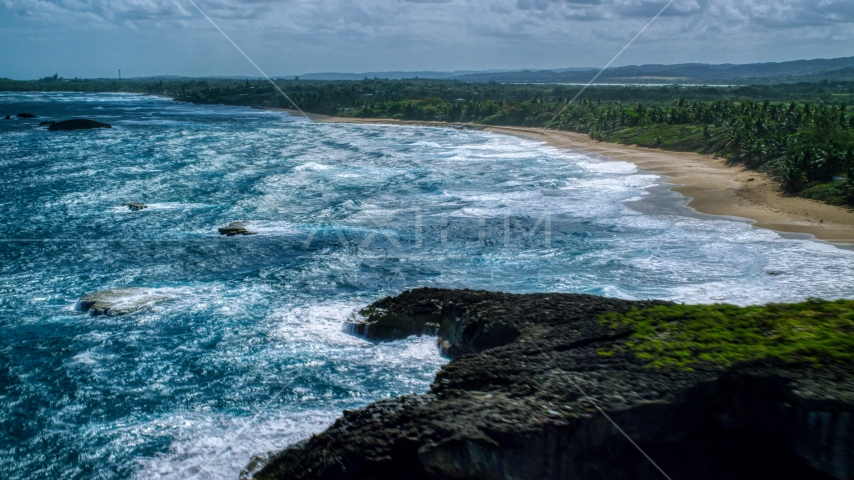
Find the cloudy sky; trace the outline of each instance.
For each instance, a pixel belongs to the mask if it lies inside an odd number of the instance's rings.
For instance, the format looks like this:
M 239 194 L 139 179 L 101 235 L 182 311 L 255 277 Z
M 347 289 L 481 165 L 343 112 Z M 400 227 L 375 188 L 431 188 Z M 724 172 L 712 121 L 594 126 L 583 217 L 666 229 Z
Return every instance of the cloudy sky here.
M 195 0 L 271 76 L 333 71 L 339 72 L 545 68 L 604 65 L 665 4 L 667 0 Z M 0 77 L 26 79 L 58 74 L 65 77 L 113 77 L 121 67 L 123 76 L 176 75 L 258 75 L 246 61 L 186 0 L 0 0 Z M 854 0 L 677 0 L 614 65 L 653 63 L 740 63 L 854 56 Z

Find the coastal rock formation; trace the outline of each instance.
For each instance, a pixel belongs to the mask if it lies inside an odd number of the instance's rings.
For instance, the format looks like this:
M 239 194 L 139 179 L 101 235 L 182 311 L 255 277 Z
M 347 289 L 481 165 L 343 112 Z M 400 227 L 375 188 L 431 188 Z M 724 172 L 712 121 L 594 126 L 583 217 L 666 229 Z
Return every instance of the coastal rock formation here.
M 240 235 L 255 235 L 257 232 L 252 232 L 247 229 L 247 224 L 244 222 L 233 222 L 225 227 L 220 227 L 218 230 L 221 235 L 233 236 Z
M 394 298 L 387 297 L 363 309 L 360 314 L 364 317 L 363 321 L 346 324 L 345 331 L 379 341 L 388 341 L 406 338 L 412 335 L 420 336 L 426 334 L 439 335 L 439 345 L 445 355 L 454 357 L 467 353 L 473 353 L 512 342 L 519 336 L 520 332 L 516 324 L 499 305 L 484 303 L 475 308 L 464 307 L 444 297 L 426 299 L 409 291 L 408 293 Z M 464 316 L 472 316 L 465 324 L 445 320 Z
M 242 473 L 242 478 L 269 479 L 661 479 L 663 474 L 622 435 L 616 424 L 673 479 L 847 479 L 854 478 L 854 384 L 851 366 L 829 365 L 819 367 L 772 361 L 757 361 L 730 366 L 698 365 L 693 368 L 654 367 L 631 351 L 634 329 L 603 323 L 601 315 L 669 304 L 662 302 L 635 302 L 577 294 L 540 294 L 520 295 L 464 290 L 419 289 L 377 302 L 363 310 L 364 321 L 352 323 L 349 330 L 379 341 L 437 330 L 440 347 L 454 359 L 441 369 L 428 393 L 384 400 L 355 411 L 347 411 L 329 429 L 284 450 L 255 457 Z
M 29 119 L 36 118 L 36 115 L 28 113 L 18 113 L 17 116 L 19 118 Z
M 120 288 L 86 294 L 78 300 L 75 306 L 76 311 L 96 316 L 100 315 L 115 316 L 129 314 L 149 307 L 170 298 L 166 295 L 162 294 L 150 289 L 140 288 Z
M 139 211 L 148 208 L 148 206 L 141 202 L 132 202 L 128 203 L 125 203 L 121 206 L 127 206 L 129 210 L 134 211 Z
M 61 121 L 52 123 L 48 129 L 50 131 L 67 131 L 91 129 L 104 128 L 112 128 L 112 126 L 108 124 L 86 119 L 70 119 L 72 120 Z

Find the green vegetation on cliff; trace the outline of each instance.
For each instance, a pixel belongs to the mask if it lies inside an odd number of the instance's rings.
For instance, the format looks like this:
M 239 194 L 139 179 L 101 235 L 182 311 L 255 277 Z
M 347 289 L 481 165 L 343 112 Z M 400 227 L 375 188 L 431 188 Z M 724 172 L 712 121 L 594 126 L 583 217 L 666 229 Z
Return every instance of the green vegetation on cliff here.
M 854 361 L 854 301 L 840 300 L 832 302 L 814 299 L 803 303 L 742 307 L 724 304 L 704 305 L 664 305 L 645 308 L 635 308 L 626 313 L 608 313 L 599 318 L 602 324 L 613 328 L 631 327 L 634 331 L 626 345 L 629 350 L 652 367 L 670 366 L 687 369 L 704 363 L 729 366 L 737 363 L 764 360 L 811 364 L 817 366 L 832 364 L 849 365 Z M 610 356 L 616 352 L 604 349 L 599 355 Z

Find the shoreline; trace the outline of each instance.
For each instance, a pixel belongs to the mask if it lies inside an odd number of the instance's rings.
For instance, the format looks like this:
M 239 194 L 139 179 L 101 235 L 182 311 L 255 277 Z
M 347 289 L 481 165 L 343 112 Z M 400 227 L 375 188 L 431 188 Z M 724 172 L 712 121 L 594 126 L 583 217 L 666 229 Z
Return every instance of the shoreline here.
M 391 119 L 367 119 L 308 114 L 313 121 L 325 123 L 351 123 L 425 126 L 451 128 L 471 128 L 541 141 L 555 148 L 592 154 L 604 160 L 630 162 L 642 170 L 662 176 L 659 184 L 687 198 L 685 207 L 700 214 L 741 218 L 754 227 L 772 230 L 787 238 L 810 238 L 848 249 L 854 248 L 854 211 L 804 198 L 783 195 L 772 179 L 760 172 L 749 170 L 742 166 L 729 166 L 726 159 L 690 152 L 680 152 L 595 141 L 586 134 L 532 127 L 508 127 L 434 121 L 407 121 Z M 278 109 L 292 113 L 296 113 L 286 109 Z

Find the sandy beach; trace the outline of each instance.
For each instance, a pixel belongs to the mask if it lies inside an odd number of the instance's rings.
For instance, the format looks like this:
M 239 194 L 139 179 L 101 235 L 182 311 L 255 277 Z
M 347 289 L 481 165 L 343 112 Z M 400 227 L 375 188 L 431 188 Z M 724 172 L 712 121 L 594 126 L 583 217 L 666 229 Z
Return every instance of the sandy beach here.
M 668 177 L 666 181 L 674 185 L 673 190 L 691 199 L 687 206 L 700 213 L 740 217 L 752 220 L 754 227 L 770 229 L 774 231 L 813 235 L 817 240 L 848 245 L 854 244 L 854 210 L 830 205 L 808 199 L 784 195 L 773 181 L 763 174 L 740 166 L 728 166 L 726 159 L 693 153 L 677 152 L 604 142 L 595 141 L 585 134 L 530 127 L 497 127 L 439 122 L 402 121 L 390 119 L 362 119 L 308 114 L 312 120 L 322 122 L 423 125 L 441 127 L 468 127 L 539 140 L 557 148 L 581 151 L 599 155 L 604 159 L 630 162 L 642 169 Z

